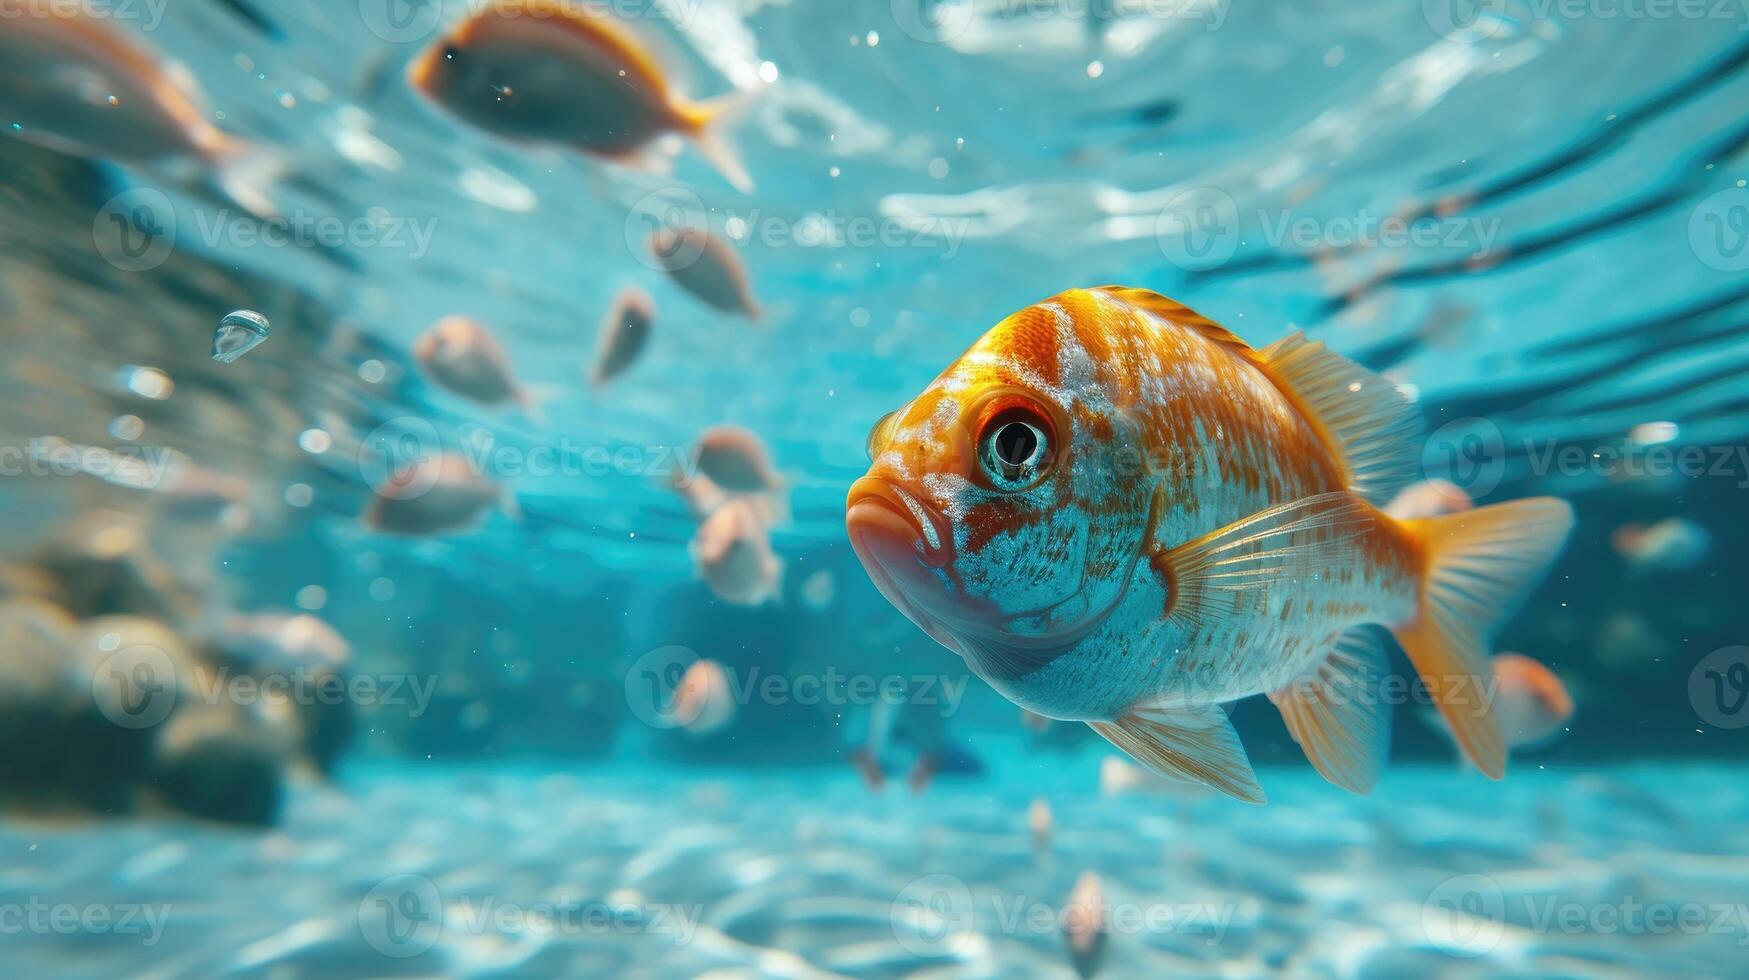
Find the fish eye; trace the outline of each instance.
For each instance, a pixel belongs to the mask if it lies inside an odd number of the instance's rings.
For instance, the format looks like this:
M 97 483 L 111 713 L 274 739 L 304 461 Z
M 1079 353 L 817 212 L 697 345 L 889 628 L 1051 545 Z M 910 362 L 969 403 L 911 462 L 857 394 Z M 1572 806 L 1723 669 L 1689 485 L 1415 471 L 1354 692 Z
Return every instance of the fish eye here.
M 452 61 L 459 59 L 461 52 L 460 48 L 453 44 L 445 46 L 442 53 L 445 60 Z
M 1049 471 L 1052 459 L 1051 428 L 1049 421 L 1033 409 L 1026 407 L 1013 407 L 997 413 L 985 425 L 979 438 L 978 455 L 981 469 L 994 488 L 1004 492 L 1018 492 L 1035 486 Z

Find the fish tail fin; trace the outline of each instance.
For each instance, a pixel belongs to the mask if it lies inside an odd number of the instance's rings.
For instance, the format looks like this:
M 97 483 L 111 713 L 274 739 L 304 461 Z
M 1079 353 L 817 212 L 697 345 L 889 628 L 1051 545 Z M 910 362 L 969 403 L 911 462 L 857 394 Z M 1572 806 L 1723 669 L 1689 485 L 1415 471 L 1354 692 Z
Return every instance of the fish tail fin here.
M 1466 758 L 1491 779 L 1503 778 L 1508 747 L 1500 724 L 1490 708 L 1492 669 L 1487 643 L 1489 633 L 1509 616 L 1557 558 L 1575 522 L 1571 505 L 1556 498 L 1532 498 L 1404 524 L 1422 543 L 1426 554 L 1418 616 L 1393 632 L 1438 703 L 1439 710 Z
M 754 184 L 728 135 L 757 101 L 759 93 L 752 91 L 738 91 L 687 107 L 682 112 L 696 146 L 700 152 L 725 179 L 740 192 L 748 195 L 754 191 Z

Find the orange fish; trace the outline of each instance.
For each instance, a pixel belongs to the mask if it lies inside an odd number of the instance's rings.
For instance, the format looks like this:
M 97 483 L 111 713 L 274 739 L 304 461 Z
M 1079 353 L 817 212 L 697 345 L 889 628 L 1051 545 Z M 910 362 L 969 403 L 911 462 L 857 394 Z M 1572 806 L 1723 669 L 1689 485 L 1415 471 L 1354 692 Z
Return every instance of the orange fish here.
M 728 726 L 736 715 L 736 706 L 731 686 L 724 668 L 714 660 L 700 658 L 689 667 L 672 694 L 668 715 L 689 733 L 701 736 L 713 734 Z
M 413 348 L 415 360 L 442 388 L 484 405 L 493 406 L 511 401 L 533 416 L 539 413 L 538 400 L 514 379 L 508 355 L 501 342 L 484 326 L 465 316 L 450 316 L 441 320 L 415 341 Z
M 89 5 L 68 3 L 26 3 L 0 15 L 0 108 L 1 132 L 61 153 L 139 165 L 195 160 L 213 169 L 212 181 L 231 199 L 258 215 L 272 214 L 274 208 L 261 186 L 275 166 L 271 156 L 214 126 L 202 93 L 183 65 L 158 58 L 118 25 L 118 18 L 91 14 Z
M 501 504 L 513 519 L 519 516 L 513 500 L 505 496 L 501 488 L 475 471 L 466 458 L 456 453 L 443 453 L 418 460 L 396 471 L 374 489 L 374 496 L 364 515 L 365 526 L 386 533 L 413 536 L 435 535 L 463 529 L 472 525 L 491 507 Z
M 697 455 L 696 464 L 700 472 L 720 487 L 734 493 L 767 493 L 783 490 L 784 482 L 771 462 L 770 453 L 755 434 L 741 426 L 717 425 L 702 433 L 695 448 Z
M 1093 871 L 1086 871 L 1078 880 L 1062 913 L 1063 928 L 1072 967 L 1082 980 L 1089 980 L 1097 974 L 1105 961 L 1109 939 L 1106 902 L 1100 878 Z
M 1035 798 L 1029 806 L 1028 815 L 1028 824 L 1035 852 L 1041 854 L 1050 851 L 1054 820 L 1053 813 L 1047 801 L 1042 798 Z
M 1499 715 L 1510 748 L 1529 748 L 1545 742 L 1564 728 L 1574 714 L 1574 702 L 1562 681 L 1547 667 L 1534 659 L 1515 653 L 1501 653 L 1493 659 L 1494 673 L 1498 685 L 1494 700 L 1494 709 Z
M 856 554 L 887 599 L 1016 705 L 1050 718 L 1081 721 L 1156 773 L 1203 783 L 1251 803 L 1265 798 L 1222 704 L 1267 693 L 1314 766 L 1337 786 L 1364 793 L 1377 781 L 1388 748 L 1389 710 L 1372 685 L 1389 671 L 1385 645 L 1368 623 L 1389 626 L 1431 689 L 1467 757 L 1494 779 L 1504 775 L 1506 740 L 1487 702 L 1487 633 L 1540 578 L 1561 550 L 1572 524 L 1571 507 L 1555 498 L 1525 500 L 1422 521 L 1397 521 L 1378 509 L 1418 468 L 1420 419 L 1396 386 L 1296 333 L 1261 351 L 1179 303 L 1144 290 L 1107 287 L 1066 292 L 1000 321 L 909 404 L 877 423 L 868 441 L 872 466 L 848 493 L 847 528 Z
M 574 4 L 558 0 L 494 0 L 480 6 L 409 65 L 412 87 L 458 118 L 502 138 L 529 144 L 565 147 L 620 164 L 645 167 L 660 166 L 649 150 L 654 140 L 670 132 L 688 137 L 730 183 L 745 193 L 754 188 L 743 165 L 722 137 L 723 122 L 747 101 L 739 94 L 695 105 L 679 96 L 650 52 L 631 32 L 593 4 Z
M 1468 493 L 1460 487 L 1445 480 L 1434 479 L 1419 482 L 1406 487 L 1389 502 L 1384 509 L 1394 519 L 1401 521 L 1439 517 L 1471 509 L 1475 505 Z
M 762 319 L 763 312 L 753 295 L 750 281 L 744 265 L 734 250 L 720 238 L 702 229 L 682 228 L 657 231 L 650 239 L 650 251 L 657 263 L 681 288 L 712 308 L 722 312 L 742 314 L 756 323 Z
M 637 288 L 627 288 L 619 294 L 602 323 L 598 333 L 596 357 L 589 373 L 591 386 L 601 387 L 628 370 L 646 347 L 653 327 L 655 312 L 653 302 L 647 294 Z
M 748 497 L 735 497 L 722 504 L 707 517 L 694 536 L 692 551 L 697 572 L 720 601 L 735 605 L 758 606 L 777 597 L 781 592 L 782 564 L 771 548 L 765 512 Z

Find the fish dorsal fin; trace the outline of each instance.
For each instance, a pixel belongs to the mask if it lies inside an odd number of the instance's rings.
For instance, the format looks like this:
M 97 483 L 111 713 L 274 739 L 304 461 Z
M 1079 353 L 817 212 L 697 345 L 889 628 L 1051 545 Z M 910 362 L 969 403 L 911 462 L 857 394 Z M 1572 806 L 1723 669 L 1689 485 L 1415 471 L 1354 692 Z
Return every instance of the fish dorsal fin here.
M 1394 384 L 1297 331 L 1259 352 L 1263 368 L 1279 387 L 1299 402 L 1304 413 L 1315 423 L 1343 463 L 1349 489 L 1376 505 L 1382 505 L 1415 477 L 1420 461 L 1421 417 L 1417 410 Z
M 1132 307 L 1149 313 L 1181 328 L 1192 331 L 1219 345 L 1239 351 L 1248 357 L 1256 357 L 1255 351 L 1235 334 L 1211 319 L 1170 298 L 1146 289 L 1111 285 L 1099 287 L 1093 290 Z

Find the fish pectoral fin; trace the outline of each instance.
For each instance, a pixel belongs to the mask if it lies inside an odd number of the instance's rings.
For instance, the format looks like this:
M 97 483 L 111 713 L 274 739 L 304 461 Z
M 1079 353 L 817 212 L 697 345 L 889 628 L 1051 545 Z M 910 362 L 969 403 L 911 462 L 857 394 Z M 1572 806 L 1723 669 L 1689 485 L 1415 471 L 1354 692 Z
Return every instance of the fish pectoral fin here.
M 1308 340 L 1302 332 L 1296 332 L 1260 351 L 1265 372 L 1285 391 L 1299 400 L 1344 462 L 1350 490 L 1380 506 L 1416 477 L 1421 464 L 1421 415 L 1397 386 L 1374 372 L 1326 348 L 1323 342 Z
M 1274 506 L 1173 548 L 1157 550 L 1152 559 L 1153 566 L 1165 578 L 1168 591 L 1166 616 L 1205 627 L 1210 623 L 1237 623 L 1266 611 L 1263 599 L 1271 588 L 1286 588 L 1327 575 L 1333 568 L 1351 566 L 1356 541 L 1376 525 L 1363 501 L 1346 490 L 1303 498 Z
M 1375 784 L 1388 756 L 1391 714 L 1378 688 L 1390 669 L 1383 632 L 1372 626 L 1358 626 L 1341 633 L 1329 655 L 1308 674 L 1268 696 L 1280 711 L 1286 726 L 1313 766 L 1331 783 L 1358 794 L 1368 794 Z
M 1146 767 L 1167 778 L 1204 784 L 1242 801 L 1261 805 L 1266 800 L 1243 747 L 1224 710 L 1216 704 L 1165 707 L 1140 705 L 1113 722 L 1089 722 L 1094 731 Z

